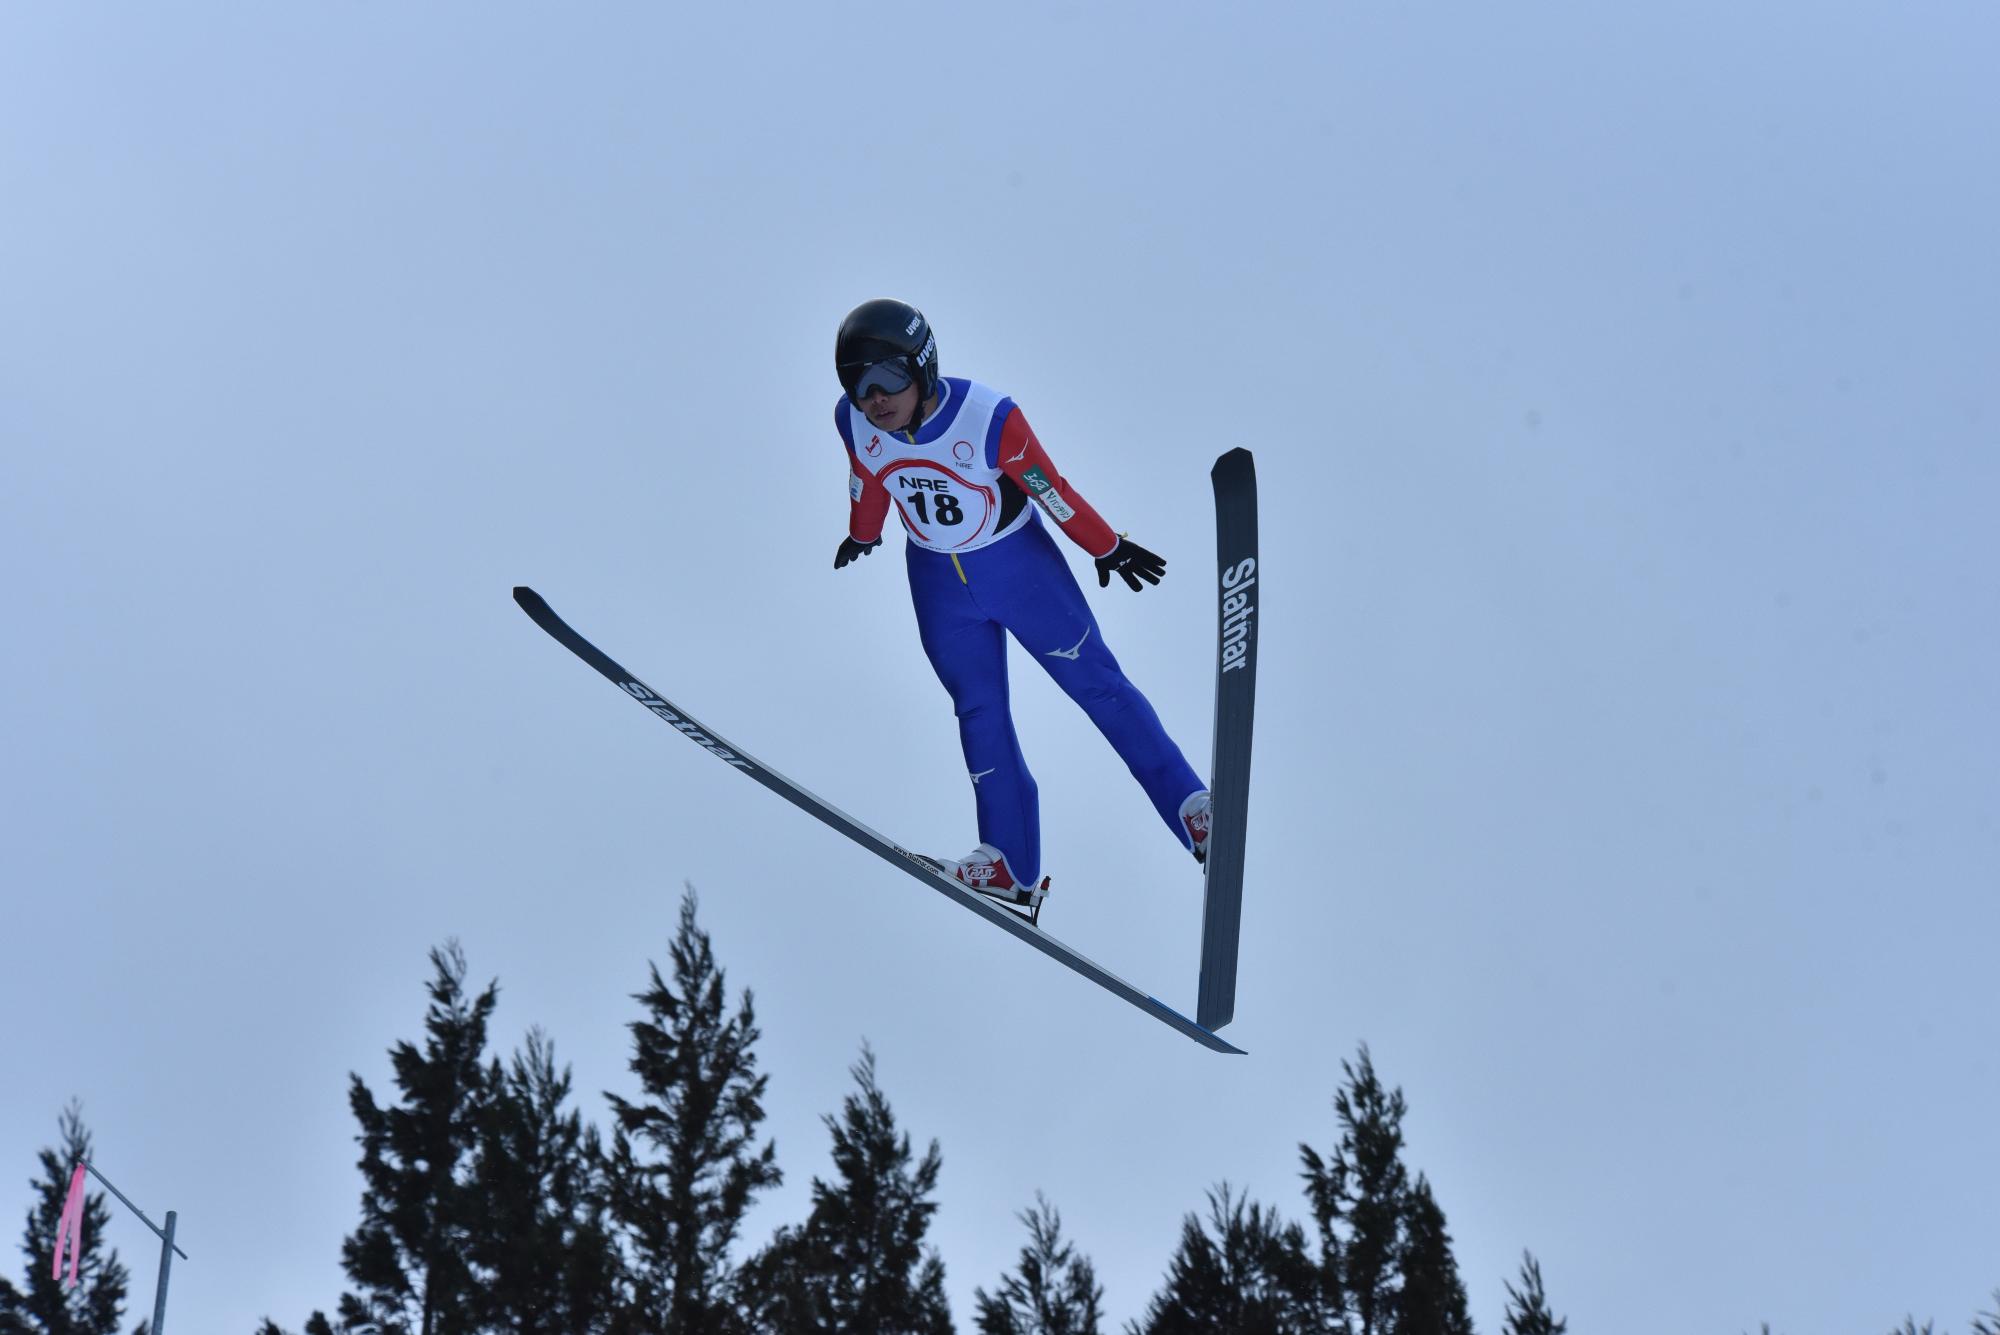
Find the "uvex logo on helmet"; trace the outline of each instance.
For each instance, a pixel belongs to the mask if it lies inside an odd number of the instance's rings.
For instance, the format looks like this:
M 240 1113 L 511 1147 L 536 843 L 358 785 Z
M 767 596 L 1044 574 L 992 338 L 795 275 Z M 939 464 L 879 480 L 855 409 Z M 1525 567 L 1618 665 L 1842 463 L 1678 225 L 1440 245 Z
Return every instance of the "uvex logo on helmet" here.
M 835 341 L 835 366 L 843 386 L 851 397 L 865 369 L 872 364 L 892 362 L 907 369 L 925 397 L 936 391 L 939 372 L 939 353 L 935 332 L 923 313 L 908 302 L 880 297 L 857 306 L 843 321 Z

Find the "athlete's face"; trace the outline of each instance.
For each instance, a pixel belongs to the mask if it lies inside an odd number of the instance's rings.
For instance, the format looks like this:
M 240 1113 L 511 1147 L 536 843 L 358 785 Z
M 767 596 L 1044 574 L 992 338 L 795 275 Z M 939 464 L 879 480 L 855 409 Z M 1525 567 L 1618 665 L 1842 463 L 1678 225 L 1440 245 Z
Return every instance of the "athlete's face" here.
M 872 426 L 879 430 L 900 431 L 909 429 L 914 420 L 918 406 L 920 390 L 917 385 L 911 384 L 893 394 L 875 386 L 861 399 L 859 404 Z

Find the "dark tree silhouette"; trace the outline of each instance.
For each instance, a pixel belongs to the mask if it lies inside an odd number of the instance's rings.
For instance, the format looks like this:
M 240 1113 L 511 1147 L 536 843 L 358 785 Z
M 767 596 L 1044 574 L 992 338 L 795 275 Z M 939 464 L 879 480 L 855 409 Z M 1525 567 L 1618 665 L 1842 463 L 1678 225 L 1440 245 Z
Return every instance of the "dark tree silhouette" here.
M 322 1313 L 314 1312 L 304 1326 L 304 1335 L 336 1335 L 335 1330 Z M 288 1333 L 274 1321 L 267 1317 L 257 1329 L 254 1335 L 288 1335 Z
M 1089 1258 L 1077 1255 L 1072 1245 L 1062 1240 L 1060 1215 L 1039 1191 L 1033 1208 L 1016 1215 L 1029 1231 L 1029 1242 L 1023 1248 L 1015 1271 L 1003 1277 L 995 1294 L 975 1288 L 976 1322 L 980 1335 L 1100 1335 L 1102 1293 Z
M 1399 1259 L 1400 1287 L 1395 1300 L 1395 1329 L 1398 1335 L 1473 1335 L 1467 1295 L 1457 1269 L 1444 1216 L 1422 1174 L 1405 1200 L 1403 1245 Z
M 477 1145 L 491 1094 L 489 1076 L 481 1066 L 489 1020 L 497 1000 L 497 983 L 474 998 L 465 992 L 466 961 L 456 941 L 429 953 L 433 969 L 424 1048 L 403 1041 L 391 1050 L 394 1079 L 403 1097 L 400 1105 L 382 1109 L 359 1076 L 351 1076 L 350 1105 L 361 1128 L 362 1222 L 341 1248 L 344 1269 L 357 1290 L 341 1296 L 339 1324 L 356 1335 L 468 1335 L 479 1328 L 479 1295 L 468 1252 L 483 1207 L 468 1184 L 466 1166 Z
M 1993 1311 L 1980 1313 L 1975 1316 L 1969 1335 L 2000 1335 L 2000 1288 L 1996 1288 L 1992 1294 L 1994 1305 Z
M 480 1125 L 471 1186 L 478 1203 L 478 1220 L 467 1232 L 467 1254 L 477 1281 L 473 1306 L 480 1329 L 523 1335 L 595 1335 L 610 1328 L 620 1298 L 621 1261 L 606 1210 L 605 1158 L 595 1127 L 585 1129 L 579 1112 L 567 1107 L 573 1085 L 567 1068 L 557 1071 L 552 1042 L 536 1028 L 505 1071 L 496 1060 L 487 1074 L 488 1098 Z
M 1181 1242 L 1170 1263 L 1164 1289 L 1152 1299 L 1142 1319 L 1130 1328 L 1137 1335 L 1203 1335 L 1223 1331 L 1252 1335 L 1314 1335 L 1341 1330 L 1338 1306 L 1326 1291 L 1299 1224 L 1283 1222 L 1275 1211 L 1232 1195 L 1227 1183 L 1210 1193 L 1207 1223 L 1191 1213 L 1185 1217 Z
M 1307 1199 L 1320 1232 L 1322 1264 L 1326 1280 L 1353 1318 L 1358 1335 L 1391 1335 L 1409 1182 L 1401 1157 L 1406 1102 L 1400 1090 L 1386 1091 L 1376 1073 L 1366 1044 L 1360 1047 L 1358 1064 L 1342 1061 L 1346 1081 L 1333 1100 L 1342 1135 L 1329 1160 L 1301 1144 Z
M 54 1238 L 76 1163 L 91 1158 L 92 1143 L 78 1104 L 72 1101 L 59 1116 L 60 1147 L 40 1150 L 43 1177 L 31 1181 L 37 1197 L 27 1216 L 21 1248 L 27 1262 L 25 1291 L 0 1278 L 0 1335 L 114 1335 L 119 1329 L 129 1276 L 115 1251 L 104 1248 L 104 1232 L 111 1216 L 102 1192 L 86 1192 L 77 1287 L 67 1287 L 68 1266 L 61 1281 L 52 1276 Z
M 1524 1251 L 1520 1275 L 1521 1285 L 1518 1289 L 1510 1282 L 1506 1284 L 1509 1301 L 1506 1316 L 1505 1335 L 1565 1335 L 1567 1322 L 1556 1317 L 1547 1300 L 1540 1265 L 1531 1253 Z
M 878 1084 L 874 1053 L 864 1045 L 862 1058 L 851 1070 L 859 1089 L 844 1100 L 841 1115 L 823 1119 L 831 1134 L 835 1182 L 812 1181 L 813 1208 L 803 1226 L 781 1228 L 769 1246 L 746 1267 L 742 1291 L 746 1317 L 754 1329 L 781 1335 L 825 1331 L 866 1331 L 874 1335 L 949 1335 L 952 1329 L 941 1258 L 923 1242 L 937 1205 L 931 1200 L 943 1162 L 936 1141 L 913 1165 L 910 1137 L 899 1132 L 889 1105 Z
M 728 1013 L 725 974 L 715 963 L 710 938 L 696 923 L 697 899 L 691 886 L 682 899 L 678 930 L 670 950 L 672 985 L 651 965 L 649 988 L 636 996 L 648 1013 L 630 1026 L 635 1046 L 631 1066 L 644 1092 L 637 1102 L 607 1094 L 618 1122 L 610 1170 L 614 1215 L 635 1256 L 632 1318 L 644 1329 L 670 1335 L 698 1335 L 729 1330 L 734 1320 L 734 1274 L 727 1255 L 755 1194 L 782 1181 L 773 1143 L 756 1144 L 767 1077 L 758 1073 L 754 1048 L 759 1036 L 750 991 L 744 991 L 733 1014 Z
M 1402 1122 L 1408 1107 L 1401 1090 L 1386 1088 L 1376 1072 L 1368 1046 L 1361 1045 L 1356 1062 L 1342 1062 L 1345 1079 L 1333 1102 L 1341 1134 L 1330 1155 L 1323 1157 L 1309 1145 L 1300 1144 L 1307 1201 L 1319 1230 L 1321 1283 L 1342 1311 L 1344 1329 L 1354 1335 L 1469 1335 L 1473 1328 L 1444 1215 L 1427 1181 L 1420 1176 L 1413 1184 L 1402 1159 Z

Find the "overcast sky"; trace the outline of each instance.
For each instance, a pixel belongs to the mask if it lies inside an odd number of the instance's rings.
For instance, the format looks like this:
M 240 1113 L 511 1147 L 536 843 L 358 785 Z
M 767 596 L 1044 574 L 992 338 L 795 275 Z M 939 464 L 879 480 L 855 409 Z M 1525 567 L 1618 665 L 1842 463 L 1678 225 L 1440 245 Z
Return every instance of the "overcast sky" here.
M 625 1026 L 690 881 L 732 986 L 755 989 L 784 1187 L 761 1198 L 749 1241 L 801 1216 L 864 1039 L 901 1123 L 945 1154 L 935 1241 L 961 1326 L 1021 1245 L 1015 1214 L 1044 1189 L 1125 1320 L 1155 1292 L 1185 1213 L 1223 1179 L 1301 1219 L 1297 1145 L 1331 1146 L 1339 1063 L 1363 1042 L 1409 1101 L 1407 1161 L 1434 1183 L 1481 1330 L 1496 1331 L 1524 1247 L 1576 1332 L 1884 1331 L 1909 1311 L 1958 1331 L 2000 1282 L 2000 802 L 2000 403 L 1999 13 L 1990 3 L 1674 5 L 934 5 L 14 4 L 0 8 L 0 551 L 11 593 L 0 673 L 0 992 L 10 1039 L 0 1103 L 0 1241 L 12 1248 L 61 1106 L 79 1098 L 111 1179 L 183 1231 L 169 1328 L 230 1333 L 334 1305 L 359 1195 L 348 1073 L 389 1095 L 387 1047 L 420 1031 L 429 947 L 458 937 L 478 981 L 499 977 L 498 1051 L 546 1026 L 595 1120 L 631 1082 Z M 1264 634 L 1235 1059 L 1208 1053 L 920 887 L 651 722 L 514 608 L 517 582 L 723 735 L 911 847 L 957 856 L 977 838 L 949 703 L 920 653 L 897 549 L 834 573 L 847 508 L 829 352 L 841 315 L 880 294 L 917 302 L 937 327 L 943 367 L 1013 394 L 1060 466 L 1109 521 L 1170 560 L 1157 591 L 1088 590 L 1108 641 L 1198 765 L 1209 749 L 1213 457 L 1248 445 L 1262 482 Z M 1195 998 L 1201 881 L 1103 741 L 1017 650 L 1015 715 L 1044 800 L 1050 931 L 1186 1010 Z M 120 1212 L 110 1238 L 135 1273 L 128 1322 L 149 1310 L 156 1245 Z

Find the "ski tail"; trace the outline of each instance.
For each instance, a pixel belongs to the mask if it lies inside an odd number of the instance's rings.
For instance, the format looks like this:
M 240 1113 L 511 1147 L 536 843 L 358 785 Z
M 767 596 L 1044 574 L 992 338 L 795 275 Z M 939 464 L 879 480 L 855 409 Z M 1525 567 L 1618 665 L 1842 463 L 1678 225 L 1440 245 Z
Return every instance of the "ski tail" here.
M 1233 1019 L 1237 970 L 1253 724 L 1260 596 L 1256 483 L 1252 452 L 1237 447 L 1220 456 L 1211 472 L 1217 517 L 1218 599 L 1218 639 L 1211 775 L 1212 822 L 1207 857 L 1201 960 L 1196 1019 L 1205 1029 L 1219 1029 Z

